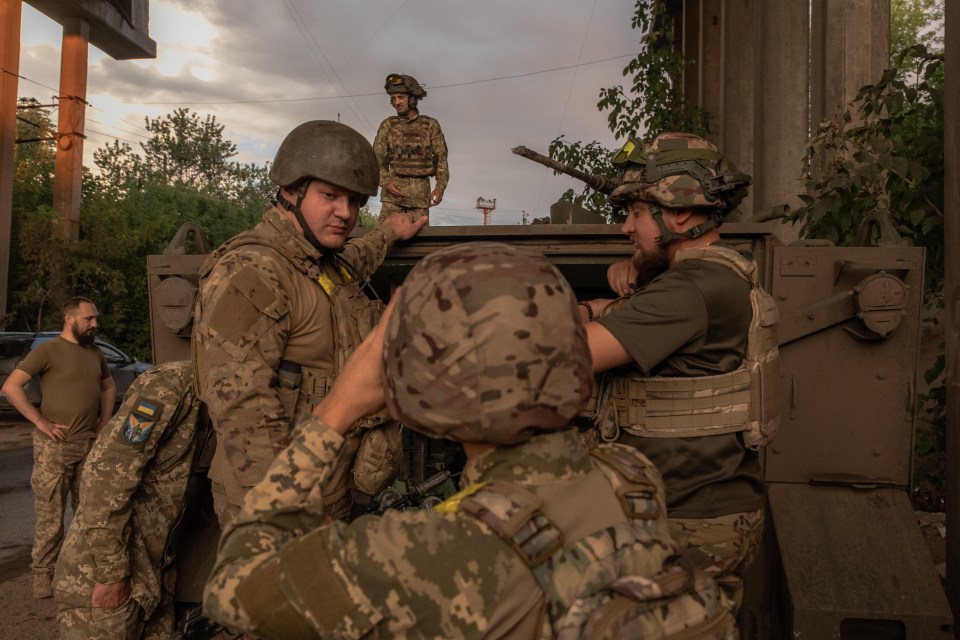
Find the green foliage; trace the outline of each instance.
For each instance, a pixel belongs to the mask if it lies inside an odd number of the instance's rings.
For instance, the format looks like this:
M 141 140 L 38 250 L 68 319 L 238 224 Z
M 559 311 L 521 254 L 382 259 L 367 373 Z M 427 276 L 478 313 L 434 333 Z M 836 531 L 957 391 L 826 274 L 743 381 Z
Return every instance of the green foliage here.
M 98 174 L 84 176 L 79 242 L 66 242 L 58 233 L 56 215 L 50 210 L 54 151 L 52 145 L 18 153 L 15 184 L 14 239 L 8 329 L 60 329 L 59 308 L 66 296 L 75 294 L 86 295 L 99 305 L 102 334 L 136 357 L 149 359 L 150 349 L 146 256 L 161 253 L 184 222 L 199 223 L 213 247 L 257 222 L 275 190 L 264 166 L 232 162 L 237 148 L 223 137 L 223 128 L 211 115 L 203 119 L 183 108 L 171 114 L 145 122 L 151 136 L 136 153 L 128 144 L 114 141 L 93 152 Z
M 618 141 L 632 135 L 649 138 L 668 131 L 683 131 L 704 135 L 709 134 L 709 114 L 687 103 L 683 95 L 681 80 L 684 71 L 692 61 L 684 56 L 674 38 L 679 13 L 669 11 L 665 0 L 636 0 L 631 26 L 641 32 L 640 51 L 623 70 L 623 77 L 629 78 L 627 86 L 619 85 L 601 89 L 597 109 L 608 112 L 608 127 Z M 584 172 L 616 177 L 609 160 L 615 151 L 603 149 L 598 142 L 569 142 L 562 135 L 550 143 L 549 156 Z M 569 190 L 561 197 L 610 218 L 613 212 L 606 203 L 606 197 L 586 186 L 579 195 Z
M 360 209 L 359 216 L 359 226 L 364 227 L 374 227 L 377 222 L 377 216 L 371 212 L 369 205 L 365 205 Z
M 802 237 L 829 239 L 838 245 L 853 245 L 860 225 L 871 216 L 888 216 L 902 237 L 927 248 L 926 291 L 928 303 L 936 303 L 943 283 L 943 204 L 944 190 L 943 137 L 943 57 L 930 53 L 920 44 L 898 56 L 898 66 L 885 71 L 878 83 L 863 87 L 852 104 L 839 111 L 835 117 L 821 123 L 806 152 L 802 180 L 809 193 L 799 196 L 804 204 L 790 214 L 789 219 L 799 223 Z M 898 71 L 904 68 L 913 72 L 905 75 Z
M 943 50 L 943 34 L 939 27 L 943 26 L 944 12 L 944 0 L 890 0 L 890 51 L 896 55 L 918 44 L 922 44 L 929 49 L 938 50 Z

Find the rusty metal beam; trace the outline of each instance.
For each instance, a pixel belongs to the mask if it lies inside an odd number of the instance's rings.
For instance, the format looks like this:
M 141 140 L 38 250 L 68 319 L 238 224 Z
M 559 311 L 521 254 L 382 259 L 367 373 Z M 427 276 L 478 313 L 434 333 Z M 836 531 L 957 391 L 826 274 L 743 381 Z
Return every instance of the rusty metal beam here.
M 65 237 L 75 240 L 79 239 L 79 226 L 82 179 L 82 169 L 87 80 L 87 67 L 89 44 L 89 25 L 81 19 L 67 19 L 63 25 L 58 126 L 58 137 L 55 163 L 53 207 L 59 216 L 61 231 Z
M 0 0 L 0 328 L 3 328 L 2 319 L 6 313 L 9 273 L 11 231 L 12 227 L 12 195 L 15 158 L 18 76 L 19 71 L 20 31 L 22 8 L 22 0 Z

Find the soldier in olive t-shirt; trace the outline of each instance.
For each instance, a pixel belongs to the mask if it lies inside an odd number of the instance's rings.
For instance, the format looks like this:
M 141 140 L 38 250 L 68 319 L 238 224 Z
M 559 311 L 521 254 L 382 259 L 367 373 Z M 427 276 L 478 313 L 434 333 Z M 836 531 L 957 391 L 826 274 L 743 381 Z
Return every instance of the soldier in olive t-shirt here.
M 116 388 L 102 352 L 95 343 L 98 312 L 95 305 L 87 298 L 73 297 L 63 305 L 64 326 L 60 336 L 41 344 L 31 351 L 5 381 L 2 390 L 12 405 L 36 427 L 33 440 L 34 460 L 31 482 L 35 500 L 36 526 L 32 557 L 34 598 L 51 597 L 53 572 L 63 539 L 66 502 L 69 493 L 74 510 L 78 507 L 80 479 L 83 461 L 100 427 L 110 419 L 114 404 Z M 42 397 L 39 410 L 31 404 L 25 391 L 26 384 L 39 375 Z

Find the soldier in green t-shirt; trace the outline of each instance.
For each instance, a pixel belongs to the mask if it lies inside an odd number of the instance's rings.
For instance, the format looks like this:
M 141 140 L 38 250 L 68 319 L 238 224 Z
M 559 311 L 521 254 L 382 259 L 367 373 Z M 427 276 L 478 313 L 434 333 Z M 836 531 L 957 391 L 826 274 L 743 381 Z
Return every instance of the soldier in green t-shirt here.
M 633 445 L 649 457 L 664 476 L 671 534 L 697 563 L 715 575 L 737 609 L 742 597 L 742 579 L 758 548 L 763 526 L 764 482 L 757 450 L 777 426 L 777 353 L 772 331 L 777 308 L 758 283 L 756 265 L 733 250 L 713 244 L 720 240 L 719 223 L 745 198 L 750 177 L 736 171 L 707 140 L 687 133 L 663 133 L 645 146 L 633 138 L 613 160 L 622 173 L 621 183 L 611 194 L 611 204 L 627 210 L 623 230 L 637 246 L 633 260 L 611 266 L 608 282 L 621 299 L 581 302 L 580 313 L 586 322 L 595 373 L 604 371 L 590 438 Z
M 32 350 L 5 381 L 2 390 L 12 405 L 37 428 L 33 438 L 34 460 L 31 484 L 35 497 L 36 527 L 32 556 L 34 598 L 52 597 L 51 585 L 57 557 L 63 540 L 63 521 L 68 493 L 75 511 L 79 501 L 80 476 L 84 459 L 98 431 L 111 417 L 116 395 L 116 387 L 102 352 L 95 343 L 98 312 L 93 302 L 80 296 L 68 299 L 63 308 L 64 326 L 60 335 Z M 42 401 L 39 409 L 30 404 L 24 386 L 35 376 L 40 376 Z

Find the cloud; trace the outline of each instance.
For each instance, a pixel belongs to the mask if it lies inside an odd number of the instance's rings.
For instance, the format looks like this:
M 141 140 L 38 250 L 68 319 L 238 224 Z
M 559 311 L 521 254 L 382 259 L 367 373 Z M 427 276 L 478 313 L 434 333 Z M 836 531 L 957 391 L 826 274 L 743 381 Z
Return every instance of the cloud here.
M 565 189 L 577 183 L 511 154 L 510 148 L 521 143 L 545 153 L 551 140 L 562 133 L 570 140 L 599 140 L 610 149 L 617 145 L 606 127 L 606 116 L 595 109 L 600 88 L 622 82 L 621 71 L 638 46 L 639 34 L 630 27 L 633 0 L 523 0 L 488 0 L 468 3 L 445 0 L 371 0 L 316 3 L 305 0 L 206 0 L 153 0 L 150 31 L 158 46 L 157 60 L 117 61 L 92 51 L 87 90 L 107 112 L 94 112 L 97 120 L 142 134 L 143 115 L 157 116 L 182 106 L 213 115 L 225 126 L 225 136 L 238 145 L 240 161 L 267 163 L 288 130 L 309 119 L 339 119 L 372 139 L 380 121 L 392 113 L 382 87 L 385 75 L 397 71 L 414 74 L 429 91 L 421 110 L 441 121 L 450 149 L 451 182 L 439 211 L 452 220 L 482 222 L 482 215 L 473 208 L 477 197 L 497 198 L 496 221 L 519 221 L 523 210 L 539 218 Z M 24 67 L 56 87 L 59 61 L 59 38 L 40 38 L 23 47 Z M 136 142 L 134 134 L 97 125 L 99 129 Z

